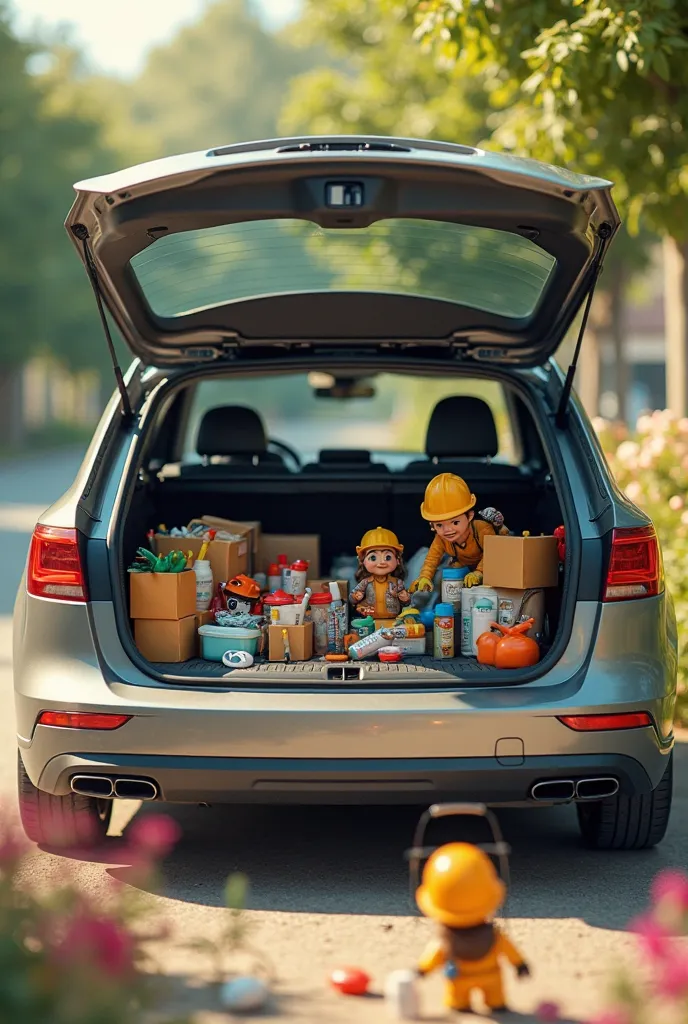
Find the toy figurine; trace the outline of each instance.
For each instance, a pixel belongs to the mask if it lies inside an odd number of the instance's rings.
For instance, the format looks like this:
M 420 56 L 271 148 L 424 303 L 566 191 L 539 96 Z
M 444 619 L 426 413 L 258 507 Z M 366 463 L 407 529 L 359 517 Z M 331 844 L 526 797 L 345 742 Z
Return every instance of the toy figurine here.
M 493 508 L 486 509 L 477 519 L 474 509 L 477 499 L 463 479 L 455 474 L 443 473 L 433 478 L 428 484 L 420 511 L 423 518 L 430 522 L 431 528 L 436 534 L 418 578 L 410 586 L 410 593 L 432 590 L 435 573 L 444 555 L 450 555 L 450 566 L 470 569 L 463 582 L 465 587 L 479 586 L 483 581 L 483 539 L 486 534 L 507 534 L 503 516 Z
M 359 561 L 359 567 L 355 575 L 357 584 L 350 596 L 350 601 L 360 617 L 373 616 L 377 626 L 391 622 L 398 616 L 402 608 L 410 603 L 411 599 L 404 583 L 405 570 L 402 555 L 404 549 L 394 532 L 381 527 L 366 532 L 356 550 Z
M 239 574 L 221 586 L 226 610 L 232 613 L 244 613 L 259 614 L 261 610 L 260 595 L 260 586 L 255 580 L 243 574 Z
M 430 820 L 448 815 L 474 815 L 485 817 L 492 828 L 495 844 L 484 848 L 462 842 L 449 843 L 432 852 L 423 870 L 421 883 L 415 892 L 416 903 L 423 914 L 440 924 L 439 935 L 422 954 L 417 970 L 421 977 L 442 968 L 446 979 L 445 1004 L 454 1011 L 469 1011 L 472 991 L 480 991 L 490 1010 L 506 1010 L 500 962 L 507 959 L 516 969 L 519 977 L 529 976 L 530 970 L 522 955 L 493 922 L 493 917 L 506 899 L 508 868 L 507 857 L 508 847 L 504 844 L 495 818 L 487 808 L 478 804 L 433 805 L 421 818 L 410 857 L 412 868 L 412 883 L 416 880 L 420 861 L 429 854 L 422 846 L 426 825 Z M 497 872 L 487 852 L 499 857 L 502 877 Z

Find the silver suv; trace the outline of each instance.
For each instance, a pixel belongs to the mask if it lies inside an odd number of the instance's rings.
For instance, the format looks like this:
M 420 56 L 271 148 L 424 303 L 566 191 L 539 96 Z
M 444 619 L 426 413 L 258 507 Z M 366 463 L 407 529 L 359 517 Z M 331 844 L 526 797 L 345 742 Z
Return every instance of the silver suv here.
M 66 226 L 91 282 L 118 384 L 73 485 L 37 523 L 14 612 L 14 659 L 21 814 L 27 834 L 36 841 L 67 845 L 100 841 L 116 797 L 175 802 L 422 803 L 458 797 L 519 806 L 575 803 L 584 841 L 600 849 L 642 849 L 662 840 L 670 812 L 677 661 L 676 621 L 653 525 L 617 489 L 572 385 L 592 292 L 619 222 L 607 182 L 543 164 L 451 144 L 351 136 L 289 139 L 232 146 L 161 160 L 80 183 Z M 430 541 L 418 509 L 428 480 L 444 470 L 464 476 L 484 506 L 500 508 L 513 532 L 549 533 L 563 524 L 566 540 L 560 586 L 547 592 L 542 658 L 535 667 L 506 671 L 482 666 L 470 657 L 409 656 L 401 663 L 261 662 L 234 671 L 196 657 L 176 662 L 147 661 L 133 641 L 126 570 L 150 528 L 208 515 L 261 523 L 264 534 L 318 536 L 325 578 L 377 523 L 398 533 L 410 556 Z M 121 373 L 109 331 L 113 322 L 136 359 Z M 568 333 L 574 342 L 566 374 L 550 358 Z

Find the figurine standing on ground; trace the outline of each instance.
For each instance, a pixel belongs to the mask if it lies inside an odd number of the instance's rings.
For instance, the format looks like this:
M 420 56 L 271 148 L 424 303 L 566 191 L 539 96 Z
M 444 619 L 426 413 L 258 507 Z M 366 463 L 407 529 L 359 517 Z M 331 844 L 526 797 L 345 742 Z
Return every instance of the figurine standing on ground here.
M 508 534 L 503 515 L 494 508 L 486 509 L 477 516 L 474 511 L 477 499 L 463 479 L 455 474 L 443 473 L 433 478 L 426 488 L 424 501 L 421 506 L 421 516 L 429 522 L 435 536 L 418 578 L 410 586 L 411 593 L 432 590 L 435 573 L 444 555 L 450 555 L 450 566 L 470 569 L 464 580 L 464 586 L 469 587 L 482 585 L 483 549 L 485 534 Z
M 355 576 L 357 583 L 349 598 L 359 617 L 374 616 L 377 625 L 393 622 L 403 607 L 409 604 L 411 599 L 404 583 L 405 570 L 402 555 L 404 550 L 394 531 L 380 527 L 366 532 L 356 550 L 359 561 L 359 567 Z
M 500 962 L 503 958 L 515 967 L 519 977 L 528 976 L 530 971 L 521 953 L 491 921 L 505 900 L 506 889 L 487 854 L 478 847 L 464 843 L 451 843 L 438 848 L 427 861 L 416 896 L 417 904 L 424 915 L 438 922 L 440 929 L 439 937 L 427 947 L 419 962 L 418 972 L 421 977 L 442 967 L 446 978 L 445 1004 L 454 1011 L 470 1010 L 471 992 L 478 990 L 491 1010 L 506 1010 Z

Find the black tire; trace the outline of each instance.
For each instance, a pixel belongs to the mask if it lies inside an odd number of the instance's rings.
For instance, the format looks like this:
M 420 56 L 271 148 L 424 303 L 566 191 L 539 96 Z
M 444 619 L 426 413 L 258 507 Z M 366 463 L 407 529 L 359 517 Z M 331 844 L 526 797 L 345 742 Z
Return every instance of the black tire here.
M 57 796 L 41 791 L 34 786 L 29 777 L 19 753 L 18 758 L 18 794 L 21 822 L 27 837 L 35 843 L 56 848 L 93 848 L 99 846 L 105 839 L 112 812 L 112 800 L 101 800 L 72 793 L 64 796 Z
M 652 848 L 661 842 L 667 830 L 671 809 L 673 782 L 673 753 L 669 758 L 663 777 L 657 787 L 649 794 L 629 796 L 617 795 L 598 802 L 578 804 L 577 809 L 580 830 L 585 844 L 591 848 L 601 850 L 640 850 Z

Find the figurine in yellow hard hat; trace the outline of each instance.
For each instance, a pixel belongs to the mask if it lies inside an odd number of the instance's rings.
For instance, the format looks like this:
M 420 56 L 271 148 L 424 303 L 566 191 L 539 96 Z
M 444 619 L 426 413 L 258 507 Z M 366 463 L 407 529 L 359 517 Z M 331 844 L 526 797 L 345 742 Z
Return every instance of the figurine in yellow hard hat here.
M 410 603 L 410 594 L 405 588 L 404 579 L 403 546 L 393 531 L 379 527 L 366 532 L 356 550 L 359 561 L 359 567 L 355 575 L 357 584 L 350 596 L 350 601 L 360 617 L 374 616 L 377 625 L 391 623 L 399 614 L 402 608 Z
M 464 580 L 464 586 L 470 587 L 482 584 L 483 548 L 485 534 L 509 533 L 503 524 L 503 516 L 494 509 L 486 509 L 477 519 L 474 511 L 477 499 L 463 479 L 455 474 L 442 473 L 431 480 L 427 486 L 424 500 L 420 509 L 422 517 L 429 522 L 436 535 L 430 547 L 427 557 L 418 577 L 410 586 L 410 593 L 432 590 L 435 573 L 443 557 L 449 554 L 451 566 L 471 569 Z
M 415 895 L 417 904 L 424 915 L 438 922 L 441 933 L 424 951 L 417 968 L 421 977 L 442 967 L 446 978 L 445 1005 L 456 1011 L 469 1011 L 471 992 L 480 991 L 490 1010 L 506 1009 L 500 962 L 507 959 L 516 969 L 519 977 L 529 976 L 530 970 L 522 955 L 492 921 L 506 897 L 506 886 L 486 852 L 480 847 L 463 842 L 453 842 L 437 848 L 427 861 Z M 480 805 L 446 805 L 446 812 L 480 813 L 493 820 L 491 813 Z M 500 840 L 492 849 L 505 863 L 507 848 Z M 444 805 L 435 805 L 429 812 L 433 817 L 445 813 Z

